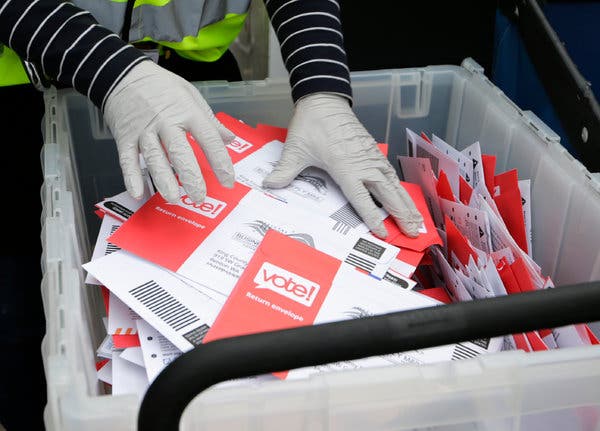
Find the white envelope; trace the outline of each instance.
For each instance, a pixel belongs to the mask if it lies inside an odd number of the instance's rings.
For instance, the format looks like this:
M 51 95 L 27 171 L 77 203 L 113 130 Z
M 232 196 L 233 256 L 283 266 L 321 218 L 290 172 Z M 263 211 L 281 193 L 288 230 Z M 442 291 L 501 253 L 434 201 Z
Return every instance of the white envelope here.
M 159 373 L 175 359 L 181 355 L 182 351 L 173 344 L 164 336 L 147 322 L 139 319 L 136 323 L 140 340 L 142 361 L 146 371 L 148 379 L 151 383 L 157 377 Z
M 334 228 L 341 232 L 353 230 L 362 233 L 370 231 L 366 225 L 355 212 L 339 187 L 325 170 L 314 167 L 309 167 L 305 169 L 286 187 L 278 189 L 269 189 L 262 186 L 263 179 L 271 172 L 281 156 L 283 145 L 280 141 L 272 141 L 235 164 L 236 181 L 254 189 L 260 190 L 284 202 L 328 216 L 334 224 Z M 381 221 L 388 215 L 386 211 L 380 209 Z
M 433 134 L 432 137 L 432 144 L 452 159 L 458 163 L 459 173 L 468 184 L 472 186 L 473 184 L 473 160 L 458 150 L 447 143 L 437 135 Z
M 122 250 L 84 264 L 84 268 L 101 281 L 105 286 L 143 319 L 149 323 L 181 350 L 186 351 L 201 343 L 202 338 L 214 320 L 222 305 L 195 289 L 161 268 Z
M 111 235 L 122 225 L 122 222 L 106 213 L 102 220 L 92 255 L 91 260 L 93 260 L 118 250 L 120 249 L 106 240 Z M 87 274 L 85 282 L 92 285 L 100 285 L 99 281 L 97 280 L 89 274 Z
M 136 395 L 141 399 L 145 393 L 149 385 L 149 383 L 144 368 L 134 364 L 120 357 L 120 354 L 115 353 L 111 361 L 112 367 L 112 395 L 119 395 L 132 394 Z
M 406 129 L 406 134 L 409 145 L 412 149 L 411 157 L 430 158 L 432 169 L 438 178 L 441 170 L 443 170 L 447 177 L 454 195 L 459 197 L 459 178 L 460 176 L 458 163 L 444 152 L 433 145 L 428 143 L 420 136 L 415 133 L 410 129 Z

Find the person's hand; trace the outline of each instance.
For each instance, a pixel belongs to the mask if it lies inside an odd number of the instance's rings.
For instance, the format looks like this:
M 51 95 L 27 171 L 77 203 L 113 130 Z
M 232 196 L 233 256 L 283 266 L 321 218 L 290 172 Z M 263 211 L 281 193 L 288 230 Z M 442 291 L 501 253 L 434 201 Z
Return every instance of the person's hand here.
M 278 188 L 288 186 L 303 169 L 309 166 L 315 166 L 328 172 L 341 189 L 344 194 L 359 215 L 374 234 L 382 238 L 388 236 L 380 212 L 369 192 L 376 198 L 394 219 L 403 233 L 411 237 L 416 237 L 423 220 L 413 201 L 400 182 L 395 170 L 378 148 L 374 139 L 356 117 L 347 99 L 333 94 L 317 93 L 298 100 L 288 130 L 287 137 L 281 157 L 275 168 L 263 181 L 263 187 Z
M 167 201 L 174 203 L 180 198 L 178 178 L 189 197 L 195 202 L 203 202 L 206 195 L 206 186 L 197 161 L 186 135 L 188 131 L 200 145 L 220 183 L 228 188 L 233 186 L 235 176 L 232 163 L 225 147 L 235 136 L 218 121 L 207 103 L 196 88 L 186 80 L 150 61 L 143 61 L 134 67 L 116 86 L 107 99 L 103 112 L 105 120 L 116 141 L 125 187 L 133 198 L 141 198 L 144 188 L 138 153 L 143 155 L 150 174 L 158 190 Z

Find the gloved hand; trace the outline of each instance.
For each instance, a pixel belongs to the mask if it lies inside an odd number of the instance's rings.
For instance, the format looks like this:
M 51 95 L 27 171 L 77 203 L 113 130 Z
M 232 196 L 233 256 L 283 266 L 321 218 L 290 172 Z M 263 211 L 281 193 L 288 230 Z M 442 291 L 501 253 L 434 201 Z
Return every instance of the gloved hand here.
M 173 168 L 188 196 L 195 202 L 203 202 L 206 195 L 206 186 L 198 164 L 186 135 L 188 131 L 200 145 L 220 183 L 228 188 L 233 186 L 235 176 L 232 163 L 225 147 L 235 136 L 217 120 L 208 104 L 192 84 L 151 61 L 143 61 L 132 68 L 116 86 L 107 99 L 104 109 L 104 118 L 115 139 L 125 185 L 132 197 L 139 198 L 143 195 L 143 182 L 139 160 L 139 152 L 143 155 L 150 174 L 158 190 L 167 201 L 174 203 L 179 199 L 179 186 Z
M 356 117 L 347 99 L 334 94 L 316 93 L 300 99 L 296 104 L 294 113 L 289 125 L 286 142 L 280 159 L 274 170 L 263 180 L 263 186 L 273 188 L 286 187 L 304 169 L 309 166 L 315 166 L 328 172 L 340 188 L 358 214 L 375 235 L 384 238 L 388 236 L 379 211 L 369 192 L 376 198 L 394 219 L 403 233 L 411 237 L 416 237 L 423 220 L 410 196 L 402 186 L 394 169 L 378 148 L 374 139 Z

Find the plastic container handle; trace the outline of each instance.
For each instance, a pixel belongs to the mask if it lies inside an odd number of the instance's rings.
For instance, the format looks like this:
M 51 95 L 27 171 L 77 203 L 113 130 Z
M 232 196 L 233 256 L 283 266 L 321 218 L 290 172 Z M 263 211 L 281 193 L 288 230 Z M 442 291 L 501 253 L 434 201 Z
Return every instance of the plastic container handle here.
M 544 290 L 418 309 L 351 320 L 255 334 L 212 341 L 183 354 L 162 371 L 149 387 L 141 404 L 138 419 L 138 431 L 178 431 L 181 416 L 189 402 L 203 391 L 220 382 L 279 371 L 444 345 L 466 341 L 581 323 L 600 321 L 600 281 Z

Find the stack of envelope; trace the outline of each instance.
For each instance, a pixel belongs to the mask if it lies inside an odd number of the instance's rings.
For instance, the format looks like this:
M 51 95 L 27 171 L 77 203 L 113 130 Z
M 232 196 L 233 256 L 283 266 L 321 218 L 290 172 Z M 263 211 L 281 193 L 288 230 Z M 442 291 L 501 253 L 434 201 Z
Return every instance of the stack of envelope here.
M 476 142 L 460 151 L 435 135 L 429 137 L 426 132 L 417 133 L 407 128 L 407 156 L 398 156 L 399 167 L 405 181 L 420 185 L 437 229 L 444 241 L 442 247 L 436 246 L 429 248 L 427 261 L 431 264 L 426 268 L 422 265 L 417 276 L 420 291 L 444 302 L 465 301 L 555 287 L 551 279 L 543 273 L 532 257 L 531 194 L 530 179 L 519 180 L 516 169 L 496 173 L 496 156 L 481 153 L 480 143 Z M 566 347 L 598 344 L 598 340 L 585 324 L 556 328 L 552 328 L 504 337 L 504 349 L 520 349 L 527 352 Z
M 437 138 L 433 144 L 409 131 L 412 156 L 401 159 L 405 187 L 425 218 L 418 238 L 408 238 L 400 232 L 383 208 L 380 215 L 390 233 L 385 240 L 373 236 L 327 173 L 314 167 L 306 169 L 285 189 L 264 189 L 261 181 L 272 170 L 285 144 L 286 129 L 264 124 L 252 127 L 224 113 L 217 113 L 218 119 L 237 136 L 227 148 L 235 168 L 236 182 L 232 189 L 221 187 L 197 143 L 189 136 L 207 185 L 207 199 L 201 204 L 190 201 L 182 187 L 179 202 L 170 205 L 156 192 L 147 173 L 144 199 L 134 200 L 125 192 L 101 200 L 94 209 L 102 221 L 91 260 L 84 265 L 90 287 L 101 289 L 105 303 L 106 338 L 98 348 L 97 377 L 108 385 L 113 394 L 135 393 L 141 397 L 158 374 L 179 355 L 202 344 L 221 338 L 437 305 L 450 301 L 502 294 L 522 287 L 505 287 L 510 274 L 522 269 L 539 275 L 539 269 L 527 252 L 517 253 L 527 242 L 530 225 L 518 225 L 528 215 L 506 221 L 516 195 L 527 196 L 528 190 L 515 192 L 513 174 L 490 176 L 498 181 L 490 191 L 486 188 L 488 171 L 468 167 L 487 157 L 478 153 L 478 144 L 461 154 Z M 520 346 L 521 338 L 501 337 L 297 370 L 226 383 L 222 385 L 258 384 L 264 380 L 304 378 L 332 370 L 411 363 L 419 364 L 462 359 Z M 502 246 L 492 244 L 492 234 L 505 239 Z M 566 330 L 580 336 L 582 328 L 574 327 Z M 544 279 L 537 289 L 549 286 L 549 279 Z M 492 226 L 505 234 L 506 238 L 492 231 Z M 388 145 L 378 144 L 385 155 Z M 484 239 L 476 236 L 483 229 Z

